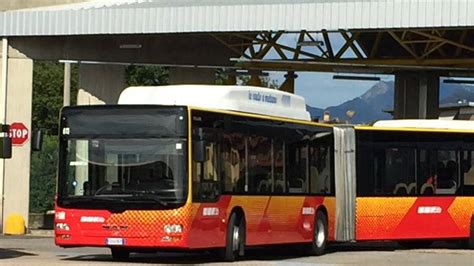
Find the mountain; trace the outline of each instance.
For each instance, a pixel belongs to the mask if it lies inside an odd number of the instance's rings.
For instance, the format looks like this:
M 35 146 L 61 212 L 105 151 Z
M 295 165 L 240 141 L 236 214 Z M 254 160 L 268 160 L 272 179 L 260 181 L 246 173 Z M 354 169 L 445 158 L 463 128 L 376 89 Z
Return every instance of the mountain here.
M 465 86 L 458 84 L 443 84 L 442 88 L 440 90 L 440 105 L 448 104 L 457 103 L 460 101 L 474 102 L 474 88 L 471 86 Z
M 309 112 L 312 119 L 322 119 L 323 117 L 324 109 L 319 108 L 306 105 L 307 109 L 308 113 Z
M 346 113 L 353 110 L 354 114 L 351 120 L 352 123 L 369 123 L 376 120 L 386 119 L 390 119 L 393 117 L 389 114 L 382 111 L 385 110 L 393 110 L 394 92 L 394 82 L 392 81 L 386 82 L 381 80 L 362 95 L 358 97 L 343 103 L 337 106 L 333 106 L 323 109 L 307 106 L 307 109 L 313 119 L 317 118 L 321 119 L 324 111 L 329 111 L 332 119 L 337 119 L 341 121 L 344 121 L 349 119 Z M 468 86 L 464 86 L 460 84 L 449 84 L 441 83 L 440 94 L 440 104 L 456 103 L 460 101 L 474 101 L 474 87 Z

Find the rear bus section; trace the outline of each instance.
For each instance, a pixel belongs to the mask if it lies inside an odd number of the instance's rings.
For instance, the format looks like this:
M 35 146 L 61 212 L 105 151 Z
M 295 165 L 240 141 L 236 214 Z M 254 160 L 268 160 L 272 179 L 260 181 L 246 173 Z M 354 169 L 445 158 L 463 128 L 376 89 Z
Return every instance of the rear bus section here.
M 396 240 L 408 245 L 425 243 L 436 240 L 466 240 L 472 237 L 472 220 L 474 208 L 473 156 L 474 148 L 473 133 L 441 129 L 423 130 L 362 128 L 357 131 L 357 215 L 356 232 L 357 240 Z

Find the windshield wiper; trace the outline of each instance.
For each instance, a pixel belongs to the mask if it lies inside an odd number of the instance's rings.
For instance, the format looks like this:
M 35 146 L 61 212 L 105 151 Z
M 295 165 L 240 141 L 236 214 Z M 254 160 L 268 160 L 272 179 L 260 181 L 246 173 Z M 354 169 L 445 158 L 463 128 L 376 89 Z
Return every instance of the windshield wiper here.
M 170 203 L 162 199 L 153 192 L 151 191 L 128 191 L 126 192 L 131 192 L 131 196 L 132 194 L 133 198 L 128 198 L 130 199 L 136 199 L 143 200 L 141 199 L 150 200 L 160 204 L 161 205 L 166 207 L 166 206 Z
M 66 204 L 83 203 L 105 202 L 112 202 L 121 201 L 123 200 L 119 198 L 105 197 L 69 197 L 61 200 Z

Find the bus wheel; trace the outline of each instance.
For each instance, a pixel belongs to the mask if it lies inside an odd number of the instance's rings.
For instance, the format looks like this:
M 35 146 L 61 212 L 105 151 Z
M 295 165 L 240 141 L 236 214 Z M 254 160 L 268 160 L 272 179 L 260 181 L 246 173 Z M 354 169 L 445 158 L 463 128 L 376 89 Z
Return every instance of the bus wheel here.
M 315 223 L 314 228 L 313 239 L 311 244 L 309 248 L 309 254 L 312 255 L 317 255 L 315 256 L 323 255 L 325 252 L 328 236 L 328 225 L 327 218 L 325 214 L 319 211 L 318 211 L 315 218 Z
M 471 217 L 470 229 L 470 233 L 469 238 L 467 242 L 467 248 L 470 249 L 474 249 L 474 216 L 472 219 Z
M 130 256 L 130 251 L 125 249 L 117 248 L 112 248 L 111 250 L 112 258 L 117 261 L 121 261 L 128 260 Z
M 226 242 L 226 246 L 224 251 L 223 258 L 226 261 L 234 261 L 239 255 L 242 256 L 244 255 L 244 248 L 245 230 L 245 226 L 243 220 L 243 218 L 239 217 L 236 213 L 232 213 L 228 222 L 227 227 Z

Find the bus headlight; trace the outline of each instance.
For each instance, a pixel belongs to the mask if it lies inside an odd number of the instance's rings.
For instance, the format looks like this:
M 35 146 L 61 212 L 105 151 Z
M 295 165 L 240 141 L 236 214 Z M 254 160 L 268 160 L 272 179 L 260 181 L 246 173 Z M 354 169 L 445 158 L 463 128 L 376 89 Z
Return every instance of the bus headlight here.
M 182 233 L 183 229 L 181 225 L 176 224 L 173 224 L 169 225 L 165 225 L 164 228 L 164 232 L 168 234 L 178 233 Z
M 70 229 L 69 225 L 66 223 L 57 223 L 56 225 L 56 229 L 60 230 L 69 231 Z

